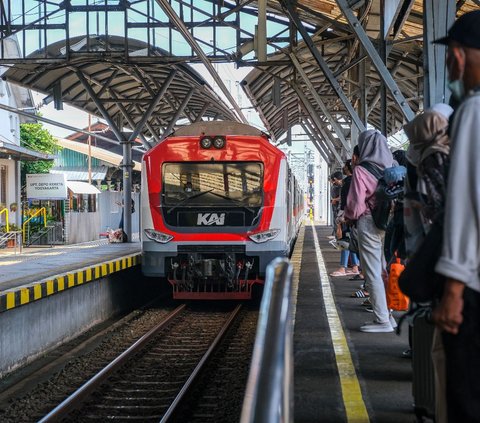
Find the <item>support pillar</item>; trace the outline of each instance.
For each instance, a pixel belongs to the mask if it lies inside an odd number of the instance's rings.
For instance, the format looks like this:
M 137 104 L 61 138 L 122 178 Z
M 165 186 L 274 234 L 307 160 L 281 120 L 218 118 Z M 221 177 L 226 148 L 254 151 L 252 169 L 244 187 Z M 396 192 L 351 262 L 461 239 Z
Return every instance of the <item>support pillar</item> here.
M 131 149 L 132 151 L 132 141 L 129 140 L 125 141 L 120 141 L 123 149 L 123 160 L 121 166 L 123 174 L 123 193 L 124 231 L 128 238 L 128 242 L 132 242 L 131 208 L 132 196 L 131 197 L 132 187 L 132 183 L 131 179 L 133 166 Z
M 455 20 L 455 16 L 456 4 L 455 0 L 423 0 L 424 13 L 423 15 L 424 37 L 424 62 L 423 66 L 424 72 L 424 108 L 428 108 L 434 104 L 440 102 L 449 103 L 450 92 L 447 87 L 446 56 L 446 47 L 442 45 L 432 44 L 433 40 L 443 37 Z

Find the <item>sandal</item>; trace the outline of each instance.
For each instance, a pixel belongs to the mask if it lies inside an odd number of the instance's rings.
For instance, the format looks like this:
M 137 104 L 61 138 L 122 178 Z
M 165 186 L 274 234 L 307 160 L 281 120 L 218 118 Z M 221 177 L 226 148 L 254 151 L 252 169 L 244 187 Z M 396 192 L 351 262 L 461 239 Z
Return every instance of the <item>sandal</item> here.
M 352 293 L 350 297 L 353 298 L 365 298 L 369 297 L 369 293 L 368 292 L 361 289 Z
M 338 277 L 347 276 L 347 273 L 338 271 L 333 271 L 335 272 L 330 273 L 330 276 L 334 277 Z
M 364 280 L 364 277 L 359 273 L 357 274 L 348 280 L 353 281 Z

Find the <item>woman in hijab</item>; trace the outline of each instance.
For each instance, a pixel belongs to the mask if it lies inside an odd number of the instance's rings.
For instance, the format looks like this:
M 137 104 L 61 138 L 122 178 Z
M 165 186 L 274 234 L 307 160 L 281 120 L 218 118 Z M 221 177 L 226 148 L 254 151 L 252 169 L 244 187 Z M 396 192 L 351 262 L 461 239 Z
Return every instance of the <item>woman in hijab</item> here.
M 448 120 L 453 110 L 450 106 L 443 104 L 437 104 L 416 117 L 403 127 L 410 143 L 407 153 L 407 159 L 416 168 L 418 180 L 416 189 L 423 195 L 419 197 L 422 203 L 422 212 L 425 218 L 431 221 L 441 218 L 445 202 L 446 192 L 446 182 L 448 178 L 449 157 L 450 149 L 448 133 Z
M 448 134 L 449 117 L 453 113 L 453 109 L 448 105 L 439 103 L 418 116 L 404 126 L 404 130 L 409 139 L 410 143 L 406 156 L 409 162 L 409 173 L 416 171 L 415 182 L 408 178 L 409 185 L 406 184 L 406 200 L 408 199 L 408 207 L 404 210 L 406 237 L 407 256 L 411 256 L 418 248 L 430 228 L 430 224 L 435 222 L 443 228 L 443 218 L 446 196 L 446 184 L 448 179 L 450 144 Z M 448 421 L 446 406 L 445 354 L 440 331 L 435 327 L 431 350 L 435 379 L 435 411 L 436 421 L 440 423 Z
M 381 171 L 394 165 L 393 157 L 388 147 L 386 138 L 379 132 L 375 130 L 366 130 L 360 134 L 358 139 L 359 155 L 358 163 L 355 167 L 345 209 L 345 218 L 357 223 L 358 239 L 360 257 L 374 316 L 374 320 L 360 327 L 361 332 L 392 332 L 394 328 L 394 320 L 390 315 L 387 305 L 385 287 L 383 279 L 385 272 L 385 264 L 383 256 L 383 245 L 384 231 L 375 226 L 370 210 L 375 206 L 375 198 L 374 194 L 379 180 L 366 168 L 372 166 Z

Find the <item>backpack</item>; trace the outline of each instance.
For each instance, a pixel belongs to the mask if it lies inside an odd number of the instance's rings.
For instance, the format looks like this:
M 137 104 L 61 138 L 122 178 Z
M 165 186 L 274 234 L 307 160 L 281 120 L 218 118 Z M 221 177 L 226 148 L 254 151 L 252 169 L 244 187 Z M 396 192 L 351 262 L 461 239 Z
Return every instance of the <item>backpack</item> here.
M 358 164 L 363 167 L 377 179 L 377 186 L 374 193 L 375 199 L 375 206 L 370 209 L 375 226 L 379 229 L 384 230 L 387 228 L 394 200 L 403 192 L 403 180 L 406 174 L 406 168 L 403 166 L 396 166 L 382 170 L 377 166 L 368 162 L 363 162 Z

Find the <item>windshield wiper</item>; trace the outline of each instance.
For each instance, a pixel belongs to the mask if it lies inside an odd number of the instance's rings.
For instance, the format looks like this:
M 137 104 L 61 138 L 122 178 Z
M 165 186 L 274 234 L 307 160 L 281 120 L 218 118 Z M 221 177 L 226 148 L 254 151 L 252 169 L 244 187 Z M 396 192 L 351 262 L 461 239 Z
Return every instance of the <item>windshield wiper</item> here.
M 173 206 L 169 209 L 167 211 L 168 214 L 178 207 L 182 206 L 183 205 L 191 200 L 213 191 L 213 187 L 212 189 L 205 191 L 200 192 L 191 196 L 188 196 L 177 204 Z
M 221 198 L 229 200 L 236 204 L 237 204 L 248 210 L 249 212 L 253 213 L 254 211 L 253 209 L 248 206 L 243 204 L 242 201 L 246 198 L 248 198 L 244 196 L 241 200 L 234 199 L 226 195 L 221 194 L 217 192 L 212 192 L 212 194 L 217 196 Z

